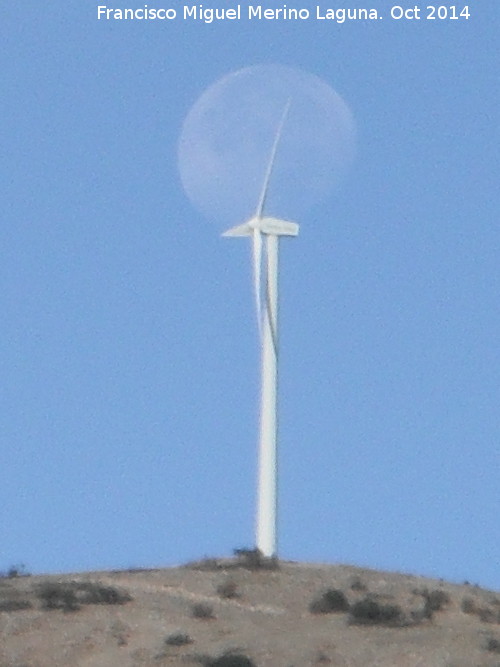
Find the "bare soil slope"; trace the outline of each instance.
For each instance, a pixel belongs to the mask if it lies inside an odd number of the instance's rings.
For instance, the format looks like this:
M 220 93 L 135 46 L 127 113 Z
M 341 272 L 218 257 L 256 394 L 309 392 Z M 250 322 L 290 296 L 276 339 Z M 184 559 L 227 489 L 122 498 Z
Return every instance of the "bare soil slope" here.
M 201 665 L 205 667 L 302 667 L 325 665 L 348 667 L 500 667 L 500 595 L 477 587 L 341 565 L 316 565 L 281 562 L 277 565 L 254 558 L 251 553 L 235 559 L 207 560 L 181 567 L 143 571 L 97 572 L 59 576 L 3 577 L 0 581 L 0 667 L 148 667 Z

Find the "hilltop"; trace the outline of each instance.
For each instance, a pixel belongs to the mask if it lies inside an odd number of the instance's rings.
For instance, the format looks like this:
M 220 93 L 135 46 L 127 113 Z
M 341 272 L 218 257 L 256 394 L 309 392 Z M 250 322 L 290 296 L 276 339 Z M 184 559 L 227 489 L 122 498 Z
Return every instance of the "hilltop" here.
M 5 576 L 0 579 L 0 667 L 154 667 L 169 666 L 236 667 L 306 667 L 324 665 L 348 667 L 500 667 L 500 594 L 466 584 L 459 585 L 423 577 L 371 570 L 345 565 L 322 565 L 265 560 L 257 552 L 245 551 L 231 559 L 206 559 L 176 568 L 98 572 L 43 576 Z

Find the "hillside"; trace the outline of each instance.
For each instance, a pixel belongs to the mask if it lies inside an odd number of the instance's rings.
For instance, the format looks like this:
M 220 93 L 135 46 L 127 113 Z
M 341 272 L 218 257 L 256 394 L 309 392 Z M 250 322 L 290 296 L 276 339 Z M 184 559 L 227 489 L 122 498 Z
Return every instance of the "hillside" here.
M 199 665 L 203 667 L 308 667 L 313 665 L 407 667 L 500 667 L 500 595 L 468 584 L 460 585 L 419 577 L 339 565 L 319 565 L 264 561 L 251 551 L 232 559 L 211 559 L 169 569 L 79 573 L 59 576 L 5 576 L 0 579 L 0 667 L 149 667 Z

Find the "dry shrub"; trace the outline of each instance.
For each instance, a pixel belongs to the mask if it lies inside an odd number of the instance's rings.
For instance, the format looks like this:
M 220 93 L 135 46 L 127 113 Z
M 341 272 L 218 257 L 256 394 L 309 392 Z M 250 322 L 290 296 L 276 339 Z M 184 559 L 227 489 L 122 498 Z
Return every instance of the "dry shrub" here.
M 429 591 L 428 589 L 424 589 L 421 593 L 425 600 L 426 609 L 430 615 L 434 612 L 442 610 L 450 601 L 449 595 L 445 591 L 440 589 L 436 589 Z
M 353 604 L 350 610 L 350 623 L 360 625 L 382 625 L 396 627 L 400 627 L 405 624 L 403 614 L 400 605 L 382 604 L 368 597 Z
M 231 599 L 239 597 L 238 588 L 236 583 L 232 580 L 226 580 L 217 586 L 217 592 L 221 598 L 227 599 Z
M 367 591 L 367 587 L 365 583 L 362 581 L 360 577 L 354 577 L 352 581 L 350 586 L 351 590 L 358 592 L 363 592 Z
M 66 612 L 79 610 L 80 606 L 77 601 L 75 593 L 69 584 L 53 582 L 45 582 L 38 587 L 37 596 L 42 601 L 42 608 L 46 610 L 51 610 L 60 609 Z
M 486 650 L 496 653 L 500 653 L 500 640 L 499 640 L 495 638 L 489 638 L 486 646 Z
M 22 564 L 17 564 L 10 566 L 8 570 L 0 573 L 0 578 L 12 578 L 27 577 L 31 575 L 26 569 L 25 565 L 21 563 Z
M 481 622 L 488 623 L 500 623 L 500 611 L 492 607 L 478 607 L 475 600 L 469 597 L 464 597 L 461 602 L 461 611 L 467 614 L 473 614 L 477 616 Z M 494 599 L 490 602 L 496 606 Z
M 329 589 L 320 596 L 314 599 L 309 606 L 310 613 L 319 614 L 336 613 L 347 612 L 349 609 L 349 604 L 345 595 L 341 590 L 335 589 Z
M 7 599 L 0 601 L 0 612 L 10 612 L 31 609 L 33 605 L 30 601 L 26 600 Z
M 237 559 L 237 564 L 241 567 L 252 570 L 259 570 L 263 569 L 268 570 L 274 570 L 279 569 L 279 560 L 275 557 L 265 557 L 258 548 L 251 549 L 245 548 L 239 548 L 234 550 L 234 553 Z
M 47 610 L 60 609 L 67 612 L 79 610 L 82 605 L 96 604 L 111 605 L 124 604 L 132 599 L 128 593 L 117 589 L 90 582 L 45 582 L 38 587 L 37 592 L 37 597 L 42 601 L 42 608 Z
M 464 597 L 461 602 L 461 611 L 467 614 L 472 614 L 476 613 L 476 607 L 475 603 L 473 599 L 469 597 Z
M 255 663 L 248 657 L 243 654 L 239 653 L 226 653 L 218 657 L 213 659 L 208 663 L 208 667 L 256 667 Z
M 216 618 L 215 617 L 213 609 L 211 605 L 204 603 L 197 603 L 192 606 L 192 614 L 193 618 L 202 619 L 207 620 Z
M 182 646 L 190 644 L 194 641 L 192 639 L 188 634 L 180 633 L 174 633 L 170 635 L 165 639 L 165 644 L 169 646 Z
M 78 600 L 82 604 L 120 605 L 132 600 L 131 596 L 126 591 L 121 591 L 111 586 L 104 586 L 100 584 L 91 582 L 76 582 L 72 585 Z

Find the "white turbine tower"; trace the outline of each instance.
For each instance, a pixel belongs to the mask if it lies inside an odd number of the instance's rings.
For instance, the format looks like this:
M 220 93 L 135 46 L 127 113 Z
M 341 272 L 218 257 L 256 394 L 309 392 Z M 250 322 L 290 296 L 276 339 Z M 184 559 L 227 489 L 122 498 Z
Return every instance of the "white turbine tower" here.
M 265 557 L 277 556 L 277 424 L 277 392 L 278 334 L 278 261 L 280 236 L 297 236 L 299 227 L 296 223 L 272 217 L 266 216 L 264 212 L 269 185 L 283 128 L 285 124 L 290 105 L 290 99 L 286 105 L 277 128 L 264 178 L 262 189 L 255 215 L 246 222 L 228 230 L 222 235 L 230 237 L 251 236 L 253 241 L 253 258 L 255 298 L 261 343 L 261 398 L 258 491 L 256 525 L 256 546 Z M 265 240 L 264 253 L 264 275 L 262 276 L 262 260 L 263 240 Z

